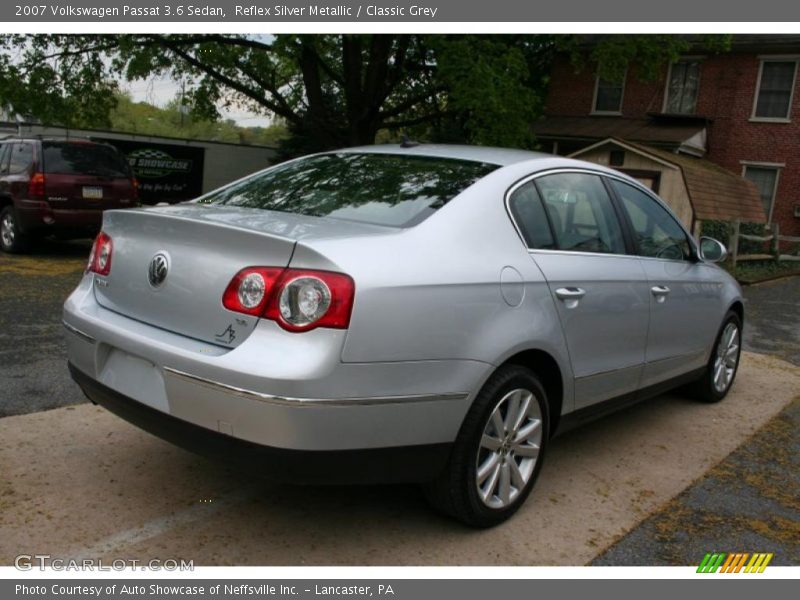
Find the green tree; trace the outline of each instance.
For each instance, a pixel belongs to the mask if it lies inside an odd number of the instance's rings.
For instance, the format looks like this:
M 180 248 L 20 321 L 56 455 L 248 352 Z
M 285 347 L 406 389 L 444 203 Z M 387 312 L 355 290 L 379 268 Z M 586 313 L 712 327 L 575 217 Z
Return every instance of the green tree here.
M 249 144 L 276 146 L 287 136 L 286 127 L 279 123 L 265 127 L 241 127 L 230 119 L 209 119 L 186 113 L 182 110 L 179 98 L 174 99 L 162 108 L 143 102 L 134 102 L 125 94 L 116 94 L 116 104 L 109 114 L 110 126 L 113 130 L 144 134 Z
M 137 34 L 133 35 L 0 35 L 0 100 L 13 105 L 18 112 L 30 113 L 46 121 L 73 125 L 107 123 L 115 100 L 117 82 L 167 74 L 187 82 L 187 99 L 194 117 L 217 120 L 219 107 L 235 105 L 272 115 L 284 122 L 290 135 L 282 144 L 286 154 L 373 143 L 378 132 L 408 132 L 421 138 L 526 147 L 535 145 L 528 125 L 541 112 L 549 65 L 555 52 L 569 52 L 577 65 L 586 64 L 604 73 L 619 73 L 628 63 L 642 59 L 644 75 L 678 56 L 691 42 L 675 36 L 555 36 L 539 35 L 455 36 L 431 35 L 282 35 L 278 36 Z

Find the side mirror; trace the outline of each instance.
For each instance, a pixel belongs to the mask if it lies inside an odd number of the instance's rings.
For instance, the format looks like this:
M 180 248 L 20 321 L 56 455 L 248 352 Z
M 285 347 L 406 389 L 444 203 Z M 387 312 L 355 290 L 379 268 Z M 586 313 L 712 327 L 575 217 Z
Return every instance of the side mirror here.
M 706 261 L 716 263 L 723 262 L 727 257 L 728 252 L 725 246 L 717 240 L 713 238 L 704 236 L 699 239 L 699 248 L 700 258 Z

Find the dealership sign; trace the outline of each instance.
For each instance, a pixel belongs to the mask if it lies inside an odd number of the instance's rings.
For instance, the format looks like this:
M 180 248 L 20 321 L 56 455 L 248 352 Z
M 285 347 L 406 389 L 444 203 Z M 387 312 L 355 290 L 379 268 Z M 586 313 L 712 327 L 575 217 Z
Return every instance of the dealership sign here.
M 142 141 L 113 139 L 97 139 L 113 145 L 125 154 L 136 178 L 139 182 L 140 200 L 146 204 L 155 204 L 159 202 L 173 203 L 197 197 L 202 193 L 202 187 L 205 149 L 201 147 L 172 144 L 151 143 Z

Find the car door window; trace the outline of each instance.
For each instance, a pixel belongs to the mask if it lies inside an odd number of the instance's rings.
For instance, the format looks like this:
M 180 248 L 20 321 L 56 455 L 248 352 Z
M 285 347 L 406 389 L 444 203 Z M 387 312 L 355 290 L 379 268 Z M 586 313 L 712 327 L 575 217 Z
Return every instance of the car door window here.
M 33 159 L 33 149 L 31 144 L 25 143 L 17 143 L 12 146 L 9 168 L 9 174 L 15 174 L 22 173 L 30 167 Z
M 599 176 L 585 173 L 560 173 L 537 178 L 535 182 L 548 216 L 557 247 L 562 250 L 603 253 L 625 254 L 625 246 L 621 227 L 606 189 Z
M 513 218 L 521 234 L 529 248 L 548 249 L 554 249 L 554 242 L 546 214 L 539 195 L 533 182 L 528 182 L 516 189 L 509 198 L 509 208 Z
M 8 161 L 8 152 L 11 144 L 2 144 L 0 147 L 0 176 L 4 175 L 8 173 L 8 167 L 7 169 Z
M 631 185 L 615 180 L 611 180 L 611 184 L 619 196 L 623 207 L 631 222 L 635 234 L 638 247 L 638 251 L 641 256 L 677 260 L 689 260 L 692 256 L 692 252 L 688 237 L 683 229 L 672 215 L 666 210 L 652 197 Z

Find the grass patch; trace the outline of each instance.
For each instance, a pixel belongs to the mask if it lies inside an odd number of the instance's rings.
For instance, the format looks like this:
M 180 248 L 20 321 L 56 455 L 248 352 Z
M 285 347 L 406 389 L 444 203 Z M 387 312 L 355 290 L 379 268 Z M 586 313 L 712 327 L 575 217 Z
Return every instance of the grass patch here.
M 778 277 L 794 275 L 800 275 L 800 262 L 786 261 L 779 262 L 768 260 L 763 261 L 751 261 L 739 263 L 734 270 L 730 261 L 727 261 L 721 265 L 739 281 L 746 284 L 753 283 Z

